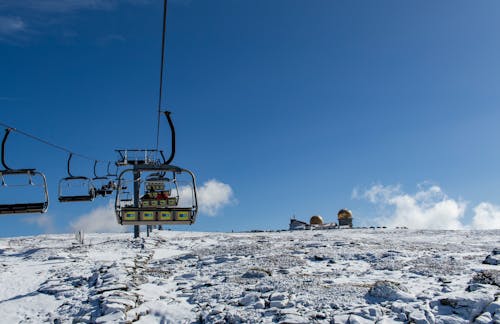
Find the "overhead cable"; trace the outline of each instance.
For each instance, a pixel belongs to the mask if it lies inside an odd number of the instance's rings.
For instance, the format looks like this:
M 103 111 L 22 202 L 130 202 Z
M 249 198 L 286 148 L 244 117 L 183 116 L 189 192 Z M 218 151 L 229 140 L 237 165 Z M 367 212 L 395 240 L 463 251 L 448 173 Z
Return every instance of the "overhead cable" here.
M 93 161 L 104 162 L 109 162 L 107 161 L 101 160 L 90 157 L 80 153 L 78 153 L 62 146 L 58 145 L 36 136 L 16 128 L 8 125 L 2 122 L 0 122 L 0 126 L 2 126 L 20 134 L 39 142 L 52 147 L 54 148 L 84 159 Z

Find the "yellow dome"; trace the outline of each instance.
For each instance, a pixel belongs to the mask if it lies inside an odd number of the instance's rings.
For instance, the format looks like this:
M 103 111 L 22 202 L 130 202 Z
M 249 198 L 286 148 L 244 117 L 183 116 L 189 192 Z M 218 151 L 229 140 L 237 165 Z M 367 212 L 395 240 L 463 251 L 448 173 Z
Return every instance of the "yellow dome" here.
M 338 213 L 338 218 L 341 219 L 348 219 L 352 218 L 352 212 L 349 210 L 345 209 L 341 209 Z
M 323 218 L 321 216 L 317 215 L 310 217 L 310 224 L 313 225 L 323 225 Z

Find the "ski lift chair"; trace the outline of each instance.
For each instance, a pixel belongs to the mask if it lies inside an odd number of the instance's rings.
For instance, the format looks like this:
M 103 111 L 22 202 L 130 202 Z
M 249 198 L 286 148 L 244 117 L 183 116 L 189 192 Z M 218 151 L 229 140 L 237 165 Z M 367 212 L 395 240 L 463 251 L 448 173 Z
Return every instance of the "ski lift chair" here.
M 40 187 L 43 193 L 43 197 L 40 201 L 30 202 L 0 203 L 0 215 L 12 214 L 35 213 L 43 213 L 47 211 L 49 203 L 49 198 L 46 178 L 44 174 L 33 169 L 12 169 L 8 167 L 5 161 L 5 145 L 8 137 L 12 129 L 7 128 L 2 142 L 1 155 L 1 162 L 5 170 L 0 170 L 1 186 L 2 190 L 11 187 L 11 182 L 10 179 L 26 176 L 29 180 L 25 183 L 17 183 L 12 186 L 19 187 Z M 37 185 L 34 179 L 40 179 L 39 185 Z
M 95 189 L 96 187 L 96 196 L 100 196 L 105 197 L 112 194 L 115 189 L 116 189 L 116 185 L 114 181 L 109 179 L 108 176 L 98 176 L 96 170 L 98 162 L 99 161 L 95 161 L 94 166 L 94 176 L 92 179 L 92 183 L 94 187 Z M 109 173 L 109 162 L 108 164 L 108 175 Z
M 158 166 L 135 166 L 135 169 L 128 169 L 121 172 L 118 178 L 118 186 L 115 204 L 115 209 L 118 223 L 122 225 L 152 225 L 175 224 L 183 224 L 190 225 L 194 223 L 196 219 L 198 208 L 196 191 L 195 176 L 191 171 L 176 166 L 168 165 L 160 165 Z M 141 198 L 136 196 L 131 201 L 125 203 L 124 198 L 125 191 L 121 190 L 121 185 L 125 180 L 125 175 L 136 172 L 139 176 L 136 180 L 140 188 L 144 190 L 144 194 Z M 187 174 L 189 177 L 189 181 L 183 188 L 184 197 L 179 197 L 180 190 L 177 187 L 176 175 Z M 167 192 L 166 184 L 172 184 L 175 189 L 175 197 L 168 197 L 168 201 L 162 203 L 162 199 L 157 199 L 159 194 Z M 175 175 L 173 179 L 166 178 L 158 175 L 171 172 Z M 149 177 L 144 175 L 148 173 L 154 173 Z M 174 190 L 170 190 L 171 194 Z M 181 199 L 183 203 L 179 203 Z
M 70 163 L 73 155 L 72 152 L 69 156 L 67 164 L 67 170 L 68 176 L 60 180 L 59 185 L 59 196 L 58 198 L 60 202 L 86 202 L 93 201 L 96 196 L 97 191 L 94 186 L 91 179 L 87 177 L 83 176 L 75 176 L 71 174 L 70 169 Z

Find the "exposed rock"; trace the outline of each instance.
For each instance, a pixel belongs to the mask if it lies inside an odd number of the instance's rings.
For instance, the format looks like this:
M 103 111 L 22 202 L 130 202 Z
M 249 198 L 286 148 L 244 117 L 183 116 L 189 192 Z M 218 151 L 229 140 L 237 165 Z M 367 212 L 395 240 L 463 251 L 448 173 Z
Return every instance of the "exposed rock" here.
M 335 317 L 334 315 L 333 322 L 335 324 L 349 324 L 349 315 L 336 315 Z
M 274 300 L 270 301 L 270 307 L 280 308 L 284 308 L 288 306 L 288 299 L 284 299 L 286 300 Z
M 471 281 L 471 283 L 487 284 L 491 285 L 495 285 L 500 287 L 500 270 L 481 270 L 475 274 Z
M 247 271 L 247 272 L 242 275 L 242 278 L 250 279 L 254 279 L 263 278 L 271 275 L 270 271 L 262 269 L 254 268 Z
M 304 323 L 305 324 L 310 323 L 310 320 L 301 316 L 297 314 L 284 314 L 281 318 L 279 322 L 281 324 L 300 324 Z
M 103 312 L 105 315 L 117 312 L 122 312 L 122 313 L 126 311 L 127 306 L 122 304 L 116 303 L 105 303 L 102 307 Z
M 397 315 L 397 319 L 401 321 L 406 322 L 408 319 L 407 315 L 404 313 L 400 313 Z
M 95 319 L 95 323 L 115 323 L 120 322 L 125 320 L 125 314 L 122 312 L 113 312 L 115 313 L 111 313 L 104 316 L 99 317 Z
M 476 318 L 474 321 L 475 324 L 486 324 L 491 323 L 492 319 L 492 317 L 490 313 L 488 312 L 486 312 L 477 317 Z
M 238 304 L 242 306 L 247 306 L 253 304 L 259 300 L 259 295 L 255 293 L 248 293 L 239 300 Z
M 483 264 L 498 265 L 500 265 L 500 254 L 496 254 L 496 255 L 491 254 L 490 256 L 489 254 L 483 262 Z
M 265 301 L 263 299 L 259 299 L 256 303 L 255 301 L 254 308 L 257 309 L 264 309 L 265 307 Z
M 487 311 L 492 314 L 499 314 L 500 316 L 500 300 L 498 297 L 497 300 L 491 303 L 487 306 L 486 311 Z
M 368 293 L 369 296 L 382 300 L 395 301 L 393 300 L 411 301 L 415 301 L 416 299 L 414 296 L 408 293 L 406 288 L 400 284 L 395 282 L 382 280 L 383 281 L 377 281 L 370 289 Z
M 255 290 L 260 292 L 263 293 L 269 292 L 274 290 L 274 287 L 270 285 L 260 285 L 256 287 L 255 286 Z
M 430 323 L 425 315 L 425 312 L 421 311 L 420 309 L 409 314 L 409 320 L 411 323 L 420 324 L 428 324 Z
M 288 299 L 288 295 L 286 293 L 280 292 L 275 292 L 270 296 L 270 300 L 273 301 L 284 300 Z
M 374 320 L 364 318 L 364 317 L 357 315 L 350 315 L 348 319 L 348 323 L 351 324 L 370 324 L 374 322 Z
M 442 311 L 446 313 L 450 311 L 450 310 L 442 307 L 452 307 L 451 311 L 452 313 L 461 316 L 465 320 L 473 320 L 475 316 L 481 314 L 486 307 L 493 301 L 492 297 L 488 295 L 480 295 L 477 294 L 466 297 L 459 297 L 439 299 L 439 303 L 432 302 L 430 306 L 435 307 L 441 308 L 441 312 Z

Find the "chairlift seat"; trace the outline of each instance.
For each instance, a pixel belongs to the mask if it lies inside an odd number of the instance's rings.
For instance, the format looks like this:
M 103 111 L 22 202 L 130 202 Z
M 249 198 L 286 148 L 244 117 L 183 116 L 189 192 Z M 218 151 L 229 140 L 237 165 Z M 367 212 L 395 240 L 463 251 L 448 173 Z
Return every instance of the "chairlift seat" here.
M 80 202 L 93 201 L 94 197 L 93 195 L 80 195 L 78 196 L 59 196 L 59 198 L 58 198 L 60 202 Z
M 10 169 L 8 170 L 2 170 L 0 171 L 0 175 L 9 175 L 26 174 L 34 174 L 36 171 L 36 169 Z
M 41 202 L 43 203 L 30 203 L 8 204 L 0 204 L 0 214 L 5 215 L 5 214 L 38 213 L 44 213 L 46 210 L 49 204 Z
M 73 176 L 71 175 L 67 177 L 60 180 L 59 185 L 59 194 L 58 198 L 59 202 L 63 203 L 68 202 L 84 202 L 93 201 L 96 196 L 97 190 L 92 184 L 91 179 L 87 177 L 83 176 Z M 63 194 L 62 191 L 63 186 L 61 185 L 64 183 L 70 184 L 76 181 L 84 181 L 87 187 L 85 191 L 76 193 L 75 194 L 67 193 Z

